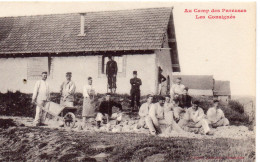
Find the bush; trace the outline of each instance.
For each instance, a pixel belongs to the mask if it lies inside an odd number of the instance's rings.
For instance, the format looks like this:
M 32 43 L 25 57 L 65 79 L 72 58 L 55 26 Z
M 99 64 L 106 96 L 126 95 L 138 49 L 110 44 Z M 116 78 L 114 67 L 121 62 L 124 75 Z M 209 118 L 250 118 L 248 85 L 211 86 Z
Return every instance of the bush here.
M 230 100 L 228 104 L 231 109 L 235 110 L 235 111 L 240 113 L 241 114 L 245 113 L 244 112 L 244 106 L 239 102 L 234 100 Z

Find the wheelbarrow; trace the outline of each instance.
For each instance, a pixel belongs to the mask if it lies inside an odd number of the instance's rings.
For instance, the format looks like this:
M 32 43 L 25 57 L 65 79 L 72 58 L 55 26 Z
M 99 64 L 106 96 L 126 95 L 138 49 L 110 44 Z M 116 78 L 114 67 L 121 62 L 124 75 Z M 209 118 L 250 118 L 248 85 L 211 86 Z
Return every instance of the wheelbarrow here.
M 44 111 L 46 113 L 45 117 L 48 114 L 52 116 L 53 118 L 63 122 L 64 126 L 65 127 L 69 128 L 73 128 L 78 120 L 75 115 L 75 113 L 77 110 L 77 108 L 75 107 L 62 106 L 59 104 L 52 102 L 47 102 L 46 106 L 44 107 L 38 104 L 35 104 L 41 108 L 41 111 Z

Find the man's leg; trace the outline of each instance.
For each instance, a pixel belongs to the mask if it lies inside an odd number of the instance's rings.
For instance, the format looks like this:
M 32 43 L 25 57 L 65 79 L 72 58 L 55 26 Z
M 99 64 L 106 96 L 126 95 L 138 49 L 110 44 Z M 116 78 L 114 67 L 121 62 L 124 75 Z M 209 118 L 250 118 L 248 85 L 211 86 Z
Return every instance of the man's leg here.
M 97 127 L 99 128 L 101 125 L 101 121 L 102 121 L 104 116 L 103 115 L 102 113 L 97 113 L 96 119 L 95 119 L 97 122 Z
M 159 121 L 160 120 L 155 117 L 151 117 L 153 124 L 157 132 L 157 133 L 161 133 L 160 125 Z
M 111 115 L 111 119 L 116 119 L 116 125 L 120 123 L 122 120 L 122 113 L 114 113 Z
M 229 120 L 227 118 L 223 118 L 217 122 L 212 124 L 212 127 L 217 128 L 215 127 L 225 126 L 229 125 Z
M 150 132 L 152 135 L 156 135 L 156 131 L 152 120 L 151 117 L 147 116 L 145 119 L 145 122 L 147 126 L 148 127 Z
M 140 91 L 137 91 L 136 94 L 136 104 L 138 108 L 139 111 L 140 105 Z
M 139 129 L 143 127 L 144 127 L 145 123 L 145 118 L 143 117 L 141 118 L 140 118 L 137 125 L 137 129 Z
M 34 121 L 35 125 L 36 125 L 40 124 L 40 120 L 41 110 L 39 106 L 36 106 L 36 112 Z
M 107 75 L 108 79 L 108 90 L 109 88 L 112 92 L 112 76 L 111 75 Z
M 112 76 L 112 85 L 113 93 L 117 92 L 116 91 L 117 86 L 116 85 L 116 76 Z
M 172 130 L 179 132 L 183 132 L 182 128 L 174 121 L 173 116 L 174 115 L 172 111 L 171 111 L 166 114 L 165 115 L 165 120 L 166 124 L 170 126 L 172 128 L 170 130 L 174 129 Z
M 208 122 L 206 119 L 201 119 L 198 123 L 194 124 L 196 125 L 194 126 L 199 128 L 202 127 L 205 135 L 206 134 L 210 131 L 210 130 Z
M 135 101 L 135 92 L 131 92 L 131 103 L 130 108 L 131 106 L 132 110 L 134 109 Z

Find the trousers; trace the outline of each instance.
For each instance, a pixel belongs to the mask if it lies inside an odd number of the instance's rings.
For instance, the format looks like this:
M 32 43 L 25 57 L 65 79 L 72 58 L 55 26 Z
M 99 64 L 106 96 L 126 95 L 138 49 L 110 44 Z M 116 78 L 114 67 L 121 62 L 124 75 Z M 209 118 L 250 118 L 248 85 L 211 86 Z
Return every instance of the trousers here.
M 108 87 L 109 89 L 116 88 L 117 88 L 116 83 L 116 76 L 112 75 L 108 75 L 107 78 L 108 76 Z
M 96 120 L 97 121 L 102 121 L 104 119 L 108 119 L 109 120 L 110 119 L 120 121 L 122 120 L 122 113 L 113 113 L 109 118 L 109 115 L 107 114 L 103 115 L 102 113 L 97 113 Z
M 134 107 L 136 101 L 136 106 L 139 107 L 140 107 L 140 90 L 132 90 L 131 93 L 131 105 L 129 106 Z
M 183 119 L 180 119 L 179 123 L 178 121 L 178 125 L 183 129 L 189 131 L 193 129 L 191 128 L 202 128 L 204 133 L 206 134 L 207 133 L 210 131 L 209 125 L 207 119 L 201 119 L 201 120 L 197 122 L 193 122 L 192 120 Z M 192 129 L 189 129 L 190 128 Z
M 39 123 L 43 123 L 45 120 L 46 116 L 46 112 L 42 111 L 40 107 L 38 105 L 43 106 L 41 107 L 46 107 L 46 105 L 47 101 L 43 100 L 39 100 L 41 101 L 37 101 L 37 105 L 38 104 L 36 107 L 36 112 L 34 121 L 36 124 Z

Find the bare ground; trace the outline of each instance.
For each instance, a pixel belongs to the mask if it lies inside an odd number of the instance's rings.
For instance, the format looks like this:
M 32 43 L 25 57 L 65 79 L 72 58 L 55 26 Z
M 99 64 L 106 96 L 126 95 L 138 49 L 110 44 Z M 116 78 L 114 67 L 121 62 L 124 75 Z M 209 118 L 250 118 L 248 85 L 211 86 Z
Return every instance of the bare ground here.
M 173 135 L 173 137 L 159 137 L 151 136 L 144 132 L 135 133 L 101 132 L 96 132 L 92 130 L 82 131 L 56 128 L 51 126 L 45 127 L 35 127 L 31 126 L 32 118 L 11 117 L 0 117 L 0 161 L 76 161 L 150 161 L 207 161 L 210 159 L 216 161 L 234 161 L 234 159 L 248 161 L 254 161 L 255 157 L 255 137 L 244 127 L 223 127 L 216 131 L 218 134 L 212 137 L 197 135 L 185 135 L 188 137 L 182 137 L 179 135 Z M 222 133 L 229 132 L 233 132 L 227 137 L 220 134 Z M 235 135 L 241 138 L 233 138 Z M 231 129 L 228 131 L 225 129 Z

